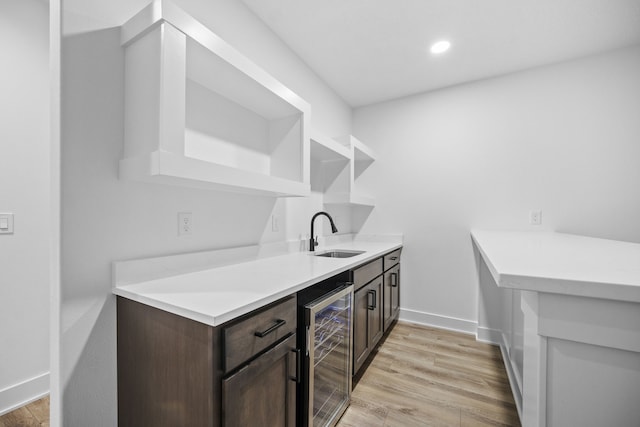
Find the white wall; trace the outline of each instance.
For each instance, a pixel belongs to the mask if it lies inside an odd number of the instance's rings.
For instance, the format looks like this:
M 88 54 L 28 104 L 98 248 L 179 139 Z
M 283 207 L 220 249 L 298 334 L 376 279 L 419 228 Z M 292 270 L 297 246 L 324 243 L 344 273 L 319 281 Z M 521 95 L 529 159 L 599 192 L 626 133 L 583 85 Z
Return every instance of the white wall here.
M 377 206 L 364 225 L 363 232 L 404 232 L 402 309 L 404 317 L 474 331 L 477 318 L 477 276 L 469 230 L 474 229 L 507 229 L 529 230 L 548 229 L 591 236 L 640 242 L 640 46 L 605 54 L 356 109 L 354 113 L 354 134 L 377 149 L 380 160 L 370 167 L 376 171 L 367 175 L 365 184 L 377 190 Z M 542 209 L 543 226 L 528 225 L 528 212 L 533 209 Z
M 322 207 L 320 194 L 304 199 L 282 200 L 147 184 L 118 180 L 118 161 L 123 152 L 124 55 L 119 43 L 119 29 L 101 25 L 95 26 L 92 17 L 80 17 L 67 14 L 65 23 L 83 31 L 67 31 L 63 43 L 62 174 L 62 348 L 63 426 L 116 426 L 116 344 L 115 299 L 111 294 L 111 263 L 115 260 L 286 240 L 308 232 L 310 216 Z M 332 136 L 350 133 L 351 109 L 330 90 L 252 14 L 237 0 L 209 2 L 184 0 L 176 2 L 242 51 L 313 105 L 313 124 Z M 193 236 L 177 237 L 177 212 L 193 212 Z M 271 213 L 280 215 L 280 232 L 271 232 Z M 340 231 L 349 232 L 349 226 Z
M 50 198 L 49 183 L 49 138 L 48 7 L 45 2 L 34 0 L 0 0 L 0 95 L 0 213 L 12 212 L 15 217 L 15 234 L 0 235 L 0 414 L 48 392 L 49 352 L 49 207 Z

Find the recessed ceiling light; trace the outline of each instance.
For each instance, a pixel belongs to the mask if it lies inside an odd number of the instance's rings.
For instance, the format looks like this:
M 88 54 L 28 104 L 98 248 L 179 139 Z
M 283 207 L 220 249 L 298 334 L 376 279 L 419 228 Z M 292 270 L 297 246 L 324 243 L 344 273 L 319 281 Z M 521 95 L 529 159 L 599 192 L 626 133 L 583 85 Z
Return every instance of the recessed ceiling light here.
M 448 40 L 442 40 L 435 43 L 431 46 L 430 50 L 432 54 L 440 54 L 445 52 L 450 48 L 451 44 Z

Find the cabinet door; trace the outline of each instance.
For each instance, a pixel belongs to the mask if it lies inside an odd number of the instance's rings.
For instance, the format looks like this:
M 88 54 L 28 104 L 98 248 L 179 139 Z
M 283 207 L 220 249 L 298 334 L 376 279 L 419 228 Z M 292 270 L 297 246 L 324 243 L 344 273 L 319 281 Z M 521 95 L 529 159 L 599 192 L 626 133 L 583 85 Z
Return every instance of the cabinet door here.
M 400 296 L 400 264 L 399 264 L 393 268 L 390 277 L 391 299 L 391 319 L 397 319 L 399 312 L 400 304 L 399 306 Z
M 222 388 L 223 426 L 257 426 L 294 427 L 296 415 L 296 372 L 297 368 L 296 351 L 296 335 L 294 334 L 284 341 L 246 365 L 233 375 L 223 380 Z
M 374 280 L 367 286 L 370 300 L 368 310 L 369 348 L 372 349 L 379 341 L 383 335 L 383 283 L 382 276 L 381 276 Z
M 360 368 L 370 352 L 369 342 L 368 326 L 370 294 L 367 285 L 354 293 L 353 320 L 353 373 L 355 374 Z
M 393 289 L 391 285 L 392 281 L 392 276 L 393 270 L 388 270 L 390 271 L 385 272 L 383 280 L 384 289 L 383 294 L 383 319 L 384 331 L 386 332 L 390 326 L 393 320 L 392 313 L 392 297 Z

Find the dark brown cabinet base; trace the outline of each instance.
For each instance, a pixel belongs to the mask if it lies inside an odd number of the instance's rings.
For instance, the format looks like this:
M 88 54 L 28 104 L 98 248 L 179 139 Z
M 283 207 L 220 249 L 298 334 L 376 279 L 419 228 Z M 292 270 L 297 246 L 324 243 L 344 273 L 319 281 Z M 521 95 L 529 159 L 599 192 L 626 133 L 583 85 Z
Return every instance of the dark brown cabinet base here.
M 365 286 L 356 291 L 354 295 L 354 336 L 353 343 L 354 365 L 354 373 L 358 371 L 373 349 L 383 335 L 383 318 L 382 313 L 383 307 L 382 300 L 383 292 L 382 277 L 378 277 Z
M 353 347 L 353 374 L 356 379 L 362 374 L 367 360 L 383 337 L 392 328 L 399 316 L 400 278 L 400 256 L 401 248 L 355 269 L 352 273 L 355 290 L 354 296 Z
M 118 427 L 185 427 L 250 426 L 291 427 L 296 425 L 297 400 L 299 395 L 296 391 L 301 363 L 297 341 L 297 295 L 291 295 L 222 325 L 214 327 L 121 297 L 117 298 Z M 398 317 L 399 309 L 400 268 L 399 261 L 400 249 L 362 265 L 348 274 L 354 283 L 353 316 L 353 375 L 361 373 L 367 360 Z
M 118 426 L 123 427 L 149 427 L 202 426 L 211 427 L 220 426 L 220 400 L 213 397 L 220 396 L 220 380 L 222 376 L 220 353 L 213 350 L 220 347 L 220 333 L 219 329 L 123 298 L 118 296 L 117 305 L 118 409 Z
M 293 295 L 221 326 L 213 327 L 120 297 L 117 301 L 118 427 L 174 427 L 178 426 L 201 427 L 267 425 L 277 427 L 294 427 L 296 417 L 296 387 L 298 364 L 296 341 L 296 299 Z
M 384 328 L 385 334 L 390 327 L 391 327 L 394 322 L 398 318 L 400 305 L 399 306 L 400 288 L 400 265 L 398 264 L 384 273 L 384 293 L 383 316 Z
M 265 420 L 271 426 L 294 427 L 296 418 L 296 335 L 294 334 L 229 377 L 223 380 L 222 387 L 223 404 L 222 405 L 224 425 L 228 427 L 237 427 L 266 425 Z M 288 377 L 288 381 L 281 380 Z

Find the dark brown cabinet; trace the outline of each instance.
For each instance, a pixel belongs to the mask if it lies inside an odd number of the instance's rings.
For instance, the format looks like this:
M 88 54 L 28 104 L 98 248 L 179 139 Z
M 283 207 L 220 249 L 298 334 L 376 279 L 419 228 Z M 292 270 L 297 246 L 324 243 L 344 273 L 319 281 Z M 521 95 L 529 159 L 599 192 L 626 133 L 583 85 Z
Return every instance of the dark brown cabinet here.
M 231 321 L 215 327 L 118 296 L 117 304 L 118 426 L 123 427 L 159 427 L 188 426 L 192 427 L 257 426 L 292 427 L 296 425 L 298 399 L 307 400 L 296 391 L 301 375 L 302 358 L 296 339 L 305 340 L 304 334 L 298 334 L 298 300 L 295 293 Z M 368 262 L 345 274 L 344 279 L 354 283 L 352 328 L 353 375 L 360 374 L 367 359 L 398 317 L 400 289 L 400 249 Z M 350 371 L 348 365 L 342 373 Z
M 120 297 L 117 300 L 118 425 L 122 427 L 169 426 L 211 427 L 228 426 L 266 425 L 277 427 L 294 427 L 296 417 L 296 387 L 300 362 L 296 344 L 297 312 L 296 296 L 292 295 L 225 324 L 214 327 Z
M 169 427 L 181 425 L 215 427 L 220 426 L 220 400 L 214 397 L 220 396 L 221 361 L 220 352 L 214 350 L 220 347 L 220 330 L 216 328 L 124 298 L 117 297 L 117 337 L 118 427 L 144 427 L 148 426 Z
M 358 372 L 375 346 L 381 340 L 383 333 L 383 293 L 382 266 L 380 262 L 380 270 L 377 271 L 378 276 L 365 285 L 361 285 L 354 293 L 354 315 L 353 348 L 354 359 L 353 364 L 353 371 L 354 375 Z M 360 285 L 357 280 L 358 275 L 354 274 L 356 286 Z M 368 263 L 364 268 L 372 269 Z
M 366 291 L 360 292 L 354 292 L 353 323 L 353 374 L 357 373 L 362 364 L 370 352 L 369 341 L 367 334 L 368 326 L 368 305 L 367 303 L 368 295 Z
M 229 427 L 256 426 L 263 425 L 289 427 L 294 427 L 296 420 L 296 396 L 297 366 L 296 335 L 294 334 L 222 381 L 222 411 L 223 425 Z
M 384 292 L 383 315 L 384 331 L 387 332 L 399 315 L 400 281 L 400 251 L 398 250 L 389 254 L 384 257 L 384 267 L 385 271 L 384 276 Z
M 383 336 L 392 326 L 399 316 L 400 278 L 400 248 L 353 270 L 353 280 L 355 289 L 354 300 L 353 341 L 353 376 L 359 374 L 363 365 Z

